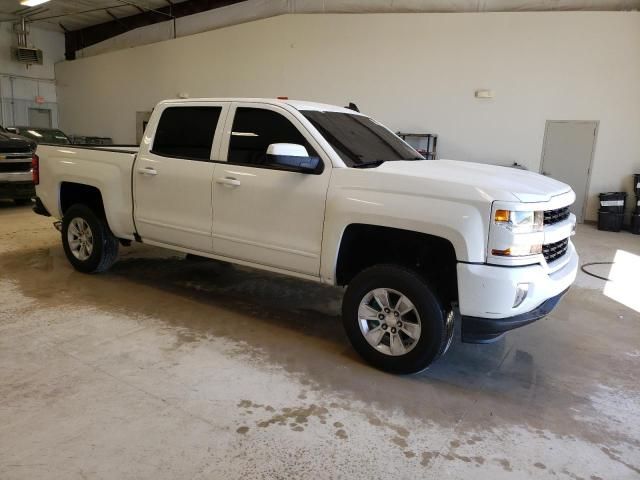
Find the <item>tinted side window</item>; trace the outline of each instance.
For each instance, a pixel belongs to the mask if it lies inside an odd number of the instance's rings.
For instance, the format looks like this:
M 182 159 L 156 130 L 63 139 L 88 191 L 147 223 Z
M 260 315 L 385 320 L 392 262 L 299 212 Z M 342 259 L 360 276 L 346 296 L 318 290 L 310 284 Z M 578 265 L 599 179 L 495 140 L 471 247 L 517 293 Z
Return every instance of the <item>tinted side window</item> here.
M 192 159 L 209 160 L 215 131 L 221 111 L 221 107 L 171 107 L 164 110 L 159 121 L 155 136 L 152 152 L 159 155 Z
M 266 154 L 269 145 L 275 143 L 291 143 L 305 146 L 310 156 L 318 156 L 301 133 L 287 118 L 273 111 L 257 108 L 240 107 L 236 110 L 231 135 L 228 156 L 228 162 L 233 163 L 265 166 L 270 164 Z

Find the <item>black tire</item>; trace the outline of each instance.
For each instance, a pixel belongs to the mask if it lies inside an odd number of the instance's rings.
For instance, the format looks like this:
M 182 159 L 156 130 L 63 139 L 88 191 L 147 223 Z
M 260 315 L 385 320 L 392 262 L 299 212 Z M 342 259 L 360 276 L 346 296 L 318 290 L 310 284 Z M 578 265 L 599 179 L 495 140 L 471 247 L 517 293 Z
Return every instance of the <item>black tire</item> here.
M 110 230 L 106 221 L 98 216 L 87 206 L 80 204 L 75 204 L 68 209 L 65 213 L 62 222 L 62 241 L 64 250 L 68 260 L 76 270 L 85 273 L 96 273 L 103 272 L 109 269 L 117 259 L 119 243 L 119 241 Z M 82 219 L 89 225 L 93 238 L 93 247 L 90 255 L 86 259 L 82 260 L 76 257 L 73 253 L 69 244 L 68 233 L 70 223 L 77 218 Z
M 451 319 L 434 293 L 420 274 L 402 266 L 390 264 L 382 264 L 365 269 L 353 278 L 348 287 L 343 300 L 342 310 L 343 322 L 347 334 L 355 350 L 370 364 L 382 370 L 399 374 L 410 374 L 422 371 L 435 361 L 447 348 L 450 340 L 451 324 L 446 319 Z M 360 328 L 358 314 L 360 303 L 367 294 L 376 288 L 385 288 L 400 292 L 411 301 L 420 318 L 421 332 L 415 346 L 405 354 L 394 356 L 382 352 L 370 345 Z
M 16 206 L 23 206 L 31 203 L 31 199 L 29 198 L 19 198 L 13 200 Z

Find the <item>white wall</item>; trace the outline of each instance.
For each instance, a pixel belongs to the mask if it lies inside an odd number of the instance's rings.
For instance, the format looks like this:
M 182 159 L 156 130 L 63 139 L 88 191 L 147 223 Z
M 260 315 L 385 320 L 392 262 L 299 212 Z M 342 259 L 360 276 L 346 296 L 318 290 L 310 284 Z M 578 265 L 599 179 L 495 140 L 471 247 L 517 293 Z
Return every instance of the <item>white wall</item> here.
M 365 111 L 395 129 L 438 132 L 440 157 L 504 164 L 516 161 L 538 171 L 546 119 L 600 120 L 587 218 L 595 219 L 597 192 L 631 188 L 630 174 L 640 169 L 640 12 L 551 12 L 535 13 L 284 15 L 177 39 L 58 64 L 56 68 L 62 127 L 72 134 L 112 136 L 117 143 L 135 141 L 135 112 L 149 110 L 159 99 L 175 97 L 181 91 L 192 96 L 287 96 L 339 104 L 354 101 Z M 473 98 L 477 88 L 492 88 L 497 96 L 487 102 Z
M 29 45 L 43 50 L 43 65 L 32 65 L 28 67 L 11 59 L 11 47 L 17 44 L 11 22 L 1 22 L 0 27 L 0 125 L 28 125 L 28 108 L 49 108 L 52 112 L 53 125 L 57 125 L 57 102 L 56 89 L 54 77 L 55 73 L 54 64 L 64 59 L 64 34 L 32 27 L 29 37 Z M 37 96 L 43 97 L 45 104 L 37 104 L 35 100 Z

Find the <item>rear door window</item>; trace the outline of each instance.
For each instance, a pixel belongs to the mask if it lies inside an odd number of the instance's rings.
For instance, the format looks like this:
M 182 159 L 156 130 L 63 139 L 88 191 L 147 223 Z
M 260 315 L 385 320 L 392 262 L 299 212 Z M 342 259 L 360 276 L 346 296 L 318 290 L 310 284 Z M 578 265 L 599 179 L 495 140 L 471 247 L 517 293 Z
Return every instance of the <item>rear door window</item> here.
M 197 160 L 209 160 L 215 133 L 222 107 L 210 107 L 204 106 L 184 107 L 168 107 L 163 111 L 157 127 L 152 150 L 154 154 L 163 156 Z

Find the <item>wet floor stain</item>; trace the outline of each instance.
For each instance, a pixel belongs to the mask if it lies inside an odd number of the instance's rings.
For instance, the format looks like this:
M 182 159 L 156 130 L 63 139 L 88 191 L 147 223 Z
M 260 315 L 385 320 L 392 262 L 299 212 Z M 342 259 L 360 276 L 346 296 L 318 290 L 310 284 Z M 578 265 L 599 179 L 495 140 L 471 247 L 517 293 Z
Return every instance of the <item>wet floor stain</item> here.
M 632 471 L 639 475 L 640 475 L 640 467 L 633 465 L 622 460 L 620 456 L 621 452 L 615 449 L 606 447 L 601 447 L 601 451 L 611 459 L 623 465 Z
M 481 437 L 477 435 L 472 435 L 471 438 L 467 439 L 466 442 L 467 445 L 474 445 L 477 443 L 482 441 L 482 437 Z
M 307 424 L 311 418 L 316 418 L 321 421 L 324 420 L 326 423 L 326 418 L 329 411 L 324 407 L 312 404 L 304 407 L 285 407 L 281 409 L 279 413 L 266 420 L 261 421 L 257 423 L 257 426 L 263 428 L 267 428 L 274 425 L 279 425 L 283 426 L 287 424 L 288 420 L 293 420 L 295 424 L 302 425 Z
M 510 461 L 506 459 L 495 459 L 495 463 L 496 461 L 504 470 L 509 472 L 513 471 Z
M 421 462 L 420 462 L 422 466 L 427 467 L 431 464 L 432 460 L 433 460 L 439 456 L 439 452 L 435 451 L 425 451 L 427 452 L 422 452 L 421 457 Z
M 391 439 L 392 443 L 402 448 L 407 448 L 408 446 L 408 444 L 405 438 L 396 436 Z

